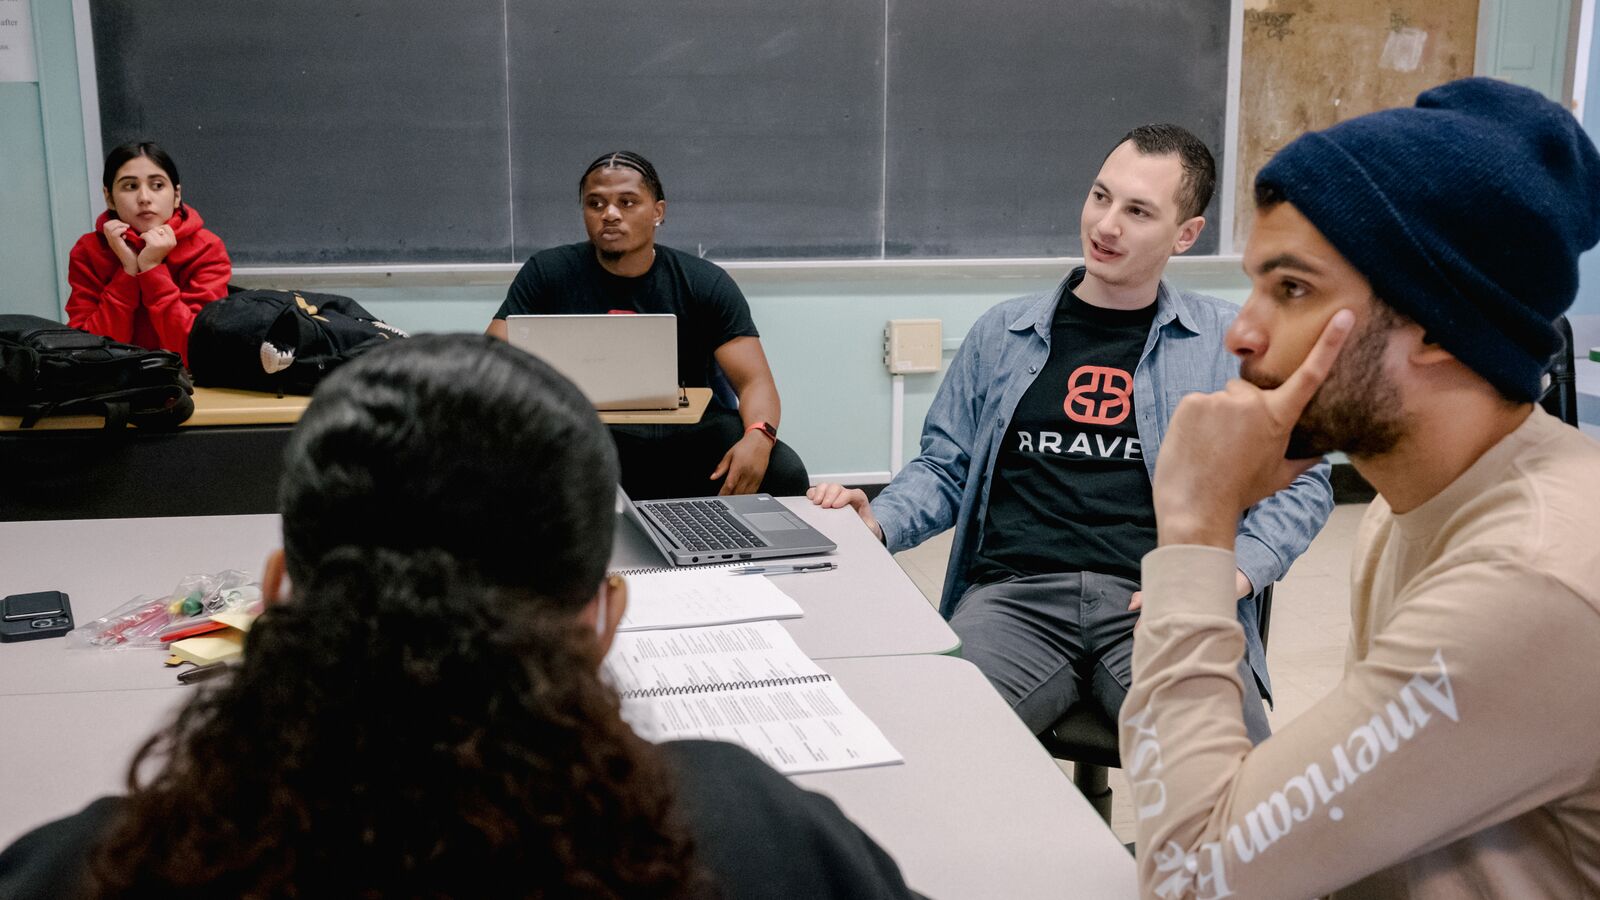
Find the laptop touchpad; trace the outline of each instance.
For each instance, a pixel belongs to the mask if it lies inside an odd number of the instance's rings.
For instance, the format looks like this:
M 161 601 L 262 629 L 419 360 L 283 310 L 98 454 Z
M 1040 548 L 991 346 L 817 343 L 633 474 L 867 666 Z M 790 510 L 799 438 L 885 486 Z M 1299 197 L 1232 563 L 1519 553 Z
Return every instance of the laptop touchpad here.
M 804 524 L 783 513 L 775 512 L 771 513 L 762 513 L 744 514 L 746 519 L 759 530 L 767 532 L 794 530 L 802 528 Z

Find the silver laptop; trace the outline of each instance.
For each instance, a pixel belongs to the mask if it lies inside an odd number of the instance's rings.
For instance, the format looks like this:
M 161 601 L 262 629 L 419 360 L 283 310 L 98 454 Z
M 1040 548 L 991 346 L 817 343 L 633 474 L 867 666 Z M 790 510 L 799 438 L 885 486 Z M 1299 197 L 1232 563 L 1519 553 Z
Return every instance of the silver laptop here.
M 618 512 L 649 538 L 661 555 L 675 567 L 821 554 L 833 551 L 837 546 L 768 494 L 644 501 L 632 502 L 619 485 L 616 497 Z
M 545 361 L 575 384 L 599 410 L 662 410 L 679 408 L 679 397 L 676 316 L 668 314 L 629 315 L 599 314 L 595 315 L 513 315 L 506 318 L 509 343 Z

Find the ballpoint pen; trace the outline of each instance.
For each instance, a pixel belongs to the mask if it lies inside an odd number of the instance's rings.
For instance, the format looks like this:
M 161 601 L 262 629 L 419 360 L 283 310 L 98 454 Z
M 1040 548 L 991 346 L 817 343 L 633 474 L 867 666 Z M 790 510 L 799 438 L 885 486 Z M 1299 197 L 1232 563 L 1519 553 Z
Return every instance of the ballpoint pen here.
M 832 562 L 820 562 L 810 564 L 763 566 L 752 566 L 728 570 L 733 575 L 767 575 L 798 574 L 827 571 L 837 568 L 836 564 Z
M 226 674 L 229 668 L 229 662 L 216 662 L 179 672 L 176 679 L 181 683 L 190 684 L 205 681 Z

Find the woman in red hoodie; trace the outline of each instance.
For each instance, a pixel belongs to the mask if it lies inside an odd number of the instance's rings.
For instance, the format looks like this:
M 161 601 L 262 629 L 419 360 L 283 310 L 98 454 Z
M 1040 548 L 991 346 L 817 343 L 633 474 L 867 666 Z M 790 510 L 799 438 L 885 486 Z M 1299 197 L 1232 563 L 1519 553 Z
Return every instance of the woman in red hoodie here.
M 232 265 L 221 239 L 205 228 L 198 212 L 182 203 L 179 174 L 169 155 L 153 142 L 134 142 L 117 147 L 107 156 L 102 183 L 108 210 L 99 217 L 95 231 L 81 237 L 70 253 L 69 283 L 72 290 L 66 306 L 68 324 L 119 341 L 148 348 L 172 350 L 185 357 L 190 328 L 199 307 L 226 294 Z

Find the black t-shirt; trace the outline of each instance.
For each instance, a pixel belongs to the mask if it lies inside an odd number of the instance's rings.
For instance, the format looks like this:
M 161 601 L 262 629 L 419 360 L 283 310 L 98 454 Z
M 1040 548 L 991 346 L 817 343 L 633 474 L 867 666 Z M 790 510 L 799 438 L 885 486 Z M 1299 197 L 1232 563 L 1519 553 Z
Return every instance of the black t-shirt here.
M 895 862 L 826 796 L 804 790 L 742 748 L 728 743 L 690 740 L 660 744 L 677 776 L 679 801 L 694 834 L 701 863 L 715 875 L 725 900 L 744 898 L 860 898 L 866 900 L 921 897 L 906 886 Z
M 827 798 L 801 789 L 746 751 L 732 744 L 703 741 L 680 741 L 660 745 L 678 784 L 678 802 L 695 841 L 698 861 L 717 881 L 723 900 L 798 898 L 915 898 L 892 859 Z M 110 827 L 124 800 L 103 797 L 78 813 L 32 830 L 0 853 L 0 898 L 79 897 L 85 891 L 89 860 L 101 835 Z
M 590 241 L 547 249 L 531 256 L 510 285 L 506 298 L 494 318 L 528 314 L 602 314 L 615 312 L 677 315 L 678 361 L 680 383 L 686 387 L 711 387 L 715 350 L 737 336 L 759 337 L 746 298 L 726 272 L 713 263 L 658 244 L 650 270 L 638 277 L 622 277 L 604 270 Z
M 1156 527 L 1151 486 L 1136 426 L 1132 381 L 1154 318 L 1155 303 L 1137 310 L 1106 309 L 1085 303 L 1072 292 L 1072 282 L 1059 304 L 1052 325 L 1050 355 L 1034 382 L 1023 395 L 1004 436 L 994 468 L 982 539 L 969 576 L 974 584 L 1058 572 L 1088 571 L 1139 580 L 1141 557 L 1156 547 Z

